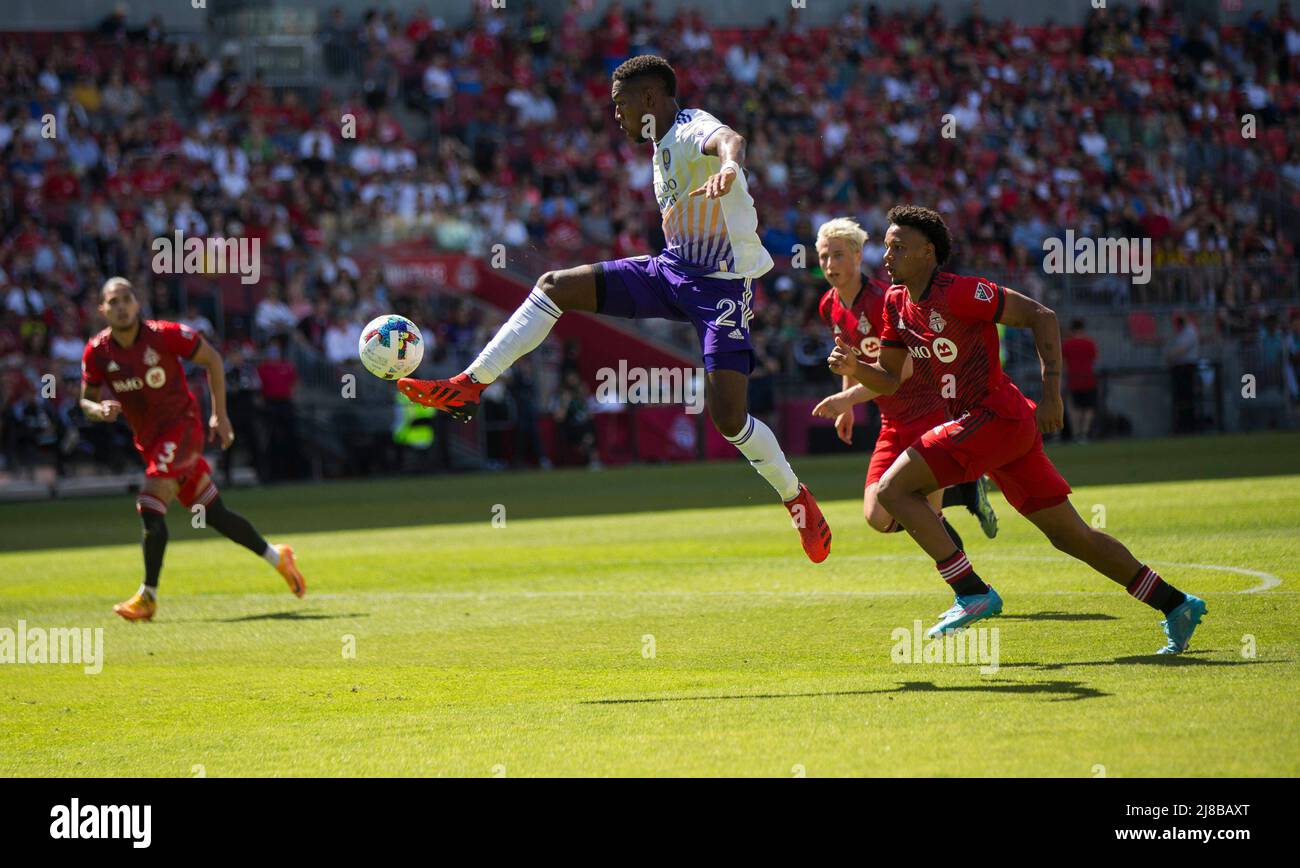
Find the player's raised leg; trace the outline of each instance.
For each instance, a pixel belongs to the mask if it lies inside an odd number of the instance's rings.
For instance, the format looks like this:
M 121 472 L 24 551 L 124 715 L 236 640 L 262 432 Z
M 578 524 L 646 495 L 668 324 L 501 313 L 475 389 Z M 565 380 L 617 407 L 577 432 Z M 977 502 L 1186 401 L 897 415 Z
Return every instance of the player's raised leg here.
M 829 554 L 832 536 L 829 526 L 807 486 L 800 483 L 770 428 L 749 414 L 747 404 L 749 351 L 706 353 L 706 367 L 714 367 L 707 371 L 706 401 L 712 419 L 719 432 L 741 452 L 754 468 L 773 488 L 785 504 L 800 535 L 805 554 L 815 563 L 823 562 Z
M 563 313 L 570 310 L 596 312 L 598 302 L 596 266 L 584 265 L 576 268 L 544 273 L 527 297 L 464 372 L 448 379 L 423 380 L 407 378 L 398 380 L 398 387 L 406 397 L 417 403 L 447 412 L 457 421 L 468 422 L 477 412 L 482 391 L 517 360 L 540 345 Z
M 267 561 L 284 578 L 292 593 L 301 599 L 306 593 L 305 578 L 297 567 L 294 551 L 288 544 L 269 544 L 246 518 L 227 508 L 204 463 L 203 469 L 195 475 L 193 483 L 187 482 L 179 489 L 178 498 L 187 508 L 192 509 L 197 505 L 203 508 L 204 524 Z
M 144 566 L 144 579 L 137 592 L 125 601 L 115 604 L 112 611 L 127 620 L 150 620 L 155 614 L 160 573 L 168 540 L 168 532 L 165 516 L 171 502 L 177 495 L 178 483 L 175 479 L 154 477 L 147 478 L 136 500 L 136 508 L 143 526 L 142 547 Z
M 1207 610 L 1205 602 L 1169 584 L 1147 565 L 1140 563 L 1120 541 L 1090 525 L 1081 518 L 1070 502 L 1066 502 L 1027 514 L 1027 518 L 1038 527 L 1057 549 L 1087 564 L 1097 571 L 1124 587 L 1130 595 L 1166 616 L 1161 625 L 1167 637 L 1167 644 L 1156 653 L 1177 654 L 1185 650 L 1192 634 Z

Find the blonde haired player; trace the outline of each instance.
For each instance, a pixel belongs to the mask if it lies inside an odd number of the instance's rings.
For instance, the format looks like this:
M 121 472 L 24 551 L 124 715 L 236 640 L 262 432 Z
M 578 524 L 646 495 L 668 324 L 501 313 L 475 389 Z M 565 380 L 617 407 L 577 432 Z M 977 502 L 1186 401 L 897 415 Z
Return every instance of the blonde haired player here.
M 905 368 L 903 384 L 893 396 L 875 393 L 845 375 L 841 391 L 822 400 L 812 412 L 818 417 L 834 420 L 838 437 L 851 445 L 855 405 L 874 400 L 881 414 L 881 429 L 874 447 L 866 476 L 863 511 L 868 524 L 877 532 L 890 533 L 904 529 L 876 498 L 879 480 L 903 451 L 925 431 L 948 421 L 945 401 L 939 393 L 909 385 L 910 361 Z M 889 286 L 862 273 L 862 255 L 869 235 L 853 218 L 837 217 L 819 226 L 816 248 L 820 265 L 830 287 L 821 299 L 818 312 L 832 331 L 837 345 L 870 363 L 879 357 L 885 293 Z M 986 535 L 993 538 L 997 531 L 997 521 L 980 479 L 954 487 L 950 496 L 942 489 L 930 494 L 929 502 L 960 549 L 961 537 L 942 516 L 943 505 L 964 504 L 979 519 Z

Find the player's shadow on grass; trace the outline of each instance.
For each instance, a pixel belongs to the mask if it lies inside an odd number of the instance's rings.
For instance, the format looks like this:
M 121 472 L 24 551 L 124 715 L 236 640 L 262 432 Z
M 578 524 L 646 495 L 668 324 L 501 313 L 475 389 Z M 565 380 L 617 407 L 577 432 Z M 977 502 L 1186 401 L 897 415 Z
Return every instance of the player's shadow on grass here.
M 305 621 L 343 619 L 368 617 L 370 613 L 349 613 L 331 614 L 304 612 L 296 610 L 223 618 L 204 619 L 208 623 L 235 623 L 257 621 L 279 620 L 290 621 Z
M 1116 616 L 1107 615 L 1098 613 L 1075 613 L 1055 611 L 1047 611 L 1034 613 L 1015 615 L 1000 615 L 998 620 L 1057 621 L 1094 621 L 1119 620 Z
M 1001 663 L 999 668 L 1025 668 L 1037 671 L 1057 671 L 1074 667 L 1126 665 L 1148 665 L 1174 667 L 1216 667 L 1272 664 L 1290 662 L 1285 660 L 1264 660 L 1254 659 L 1232 660 L 1215 660 L 1199 658 L 1195 656 L 1211 653 L 1208 648 L 1195 651 L 1188 651 L 1178 655 L 1162 655 L 1154 654 L 1125 656 L 1107 660 L 1041 663 L 1035 662 Z
M 1053 681 L 1029 683 L 998 681 L 989 681 L 981 683 L 964 685 L 939 686 L 931 682 L 904 682 L 891 689 L 767 694 L 730 694 L 726 695 L 587 700 L 579 704 L 636 704 L 668 702 L 733 700 L 756 700 L 856 696 L 920 692 L 975 692 L 1021 694 L 1059 694 L 1053 701 L 1073 701 L 1108 696 L 1109 694 L 1076 681 Z

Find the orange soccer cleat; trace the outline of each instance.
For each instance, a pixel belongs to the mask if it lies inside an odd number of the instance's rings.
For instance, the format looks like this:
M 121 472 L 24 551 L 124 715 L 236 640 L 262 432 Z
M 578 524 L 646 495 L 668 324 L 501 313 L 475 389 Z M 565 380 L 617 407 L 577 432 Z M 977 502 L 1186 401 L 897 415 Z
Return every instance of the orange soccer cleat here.
M 479 408 L 480 396 L 486 385 L 474 382 L 465 372 L 448 379 L 423 380 L 404 378 L 398 380 L 398 388 L 409 400 L 422 405 L 446 412 L 456 421 L 465 423 L 471 420 Z
M 274 546 L 280 556 L 280 562 L 276 569 L 285 579 L 291 590 L 297 597 L 302 598 L 306 592 L 306 580 L 297 568 L 293 548 L 286 544 L 279 544 Z
M 156 611 L 157 605 L 156 600 L 138 592 L 126 601 L 114 605 L 113 612 L 129 621 L 144 620 L 151 620 Z
M 829 555 L 832 537 L 831 531 L 825 518 L 807 486 L 801 483 L 799 487 L 799 495 L 784 504 L 791 515 L 793 522 L 800 533 L 802 545 L 808 557 L 815 563 L 822 563 Z

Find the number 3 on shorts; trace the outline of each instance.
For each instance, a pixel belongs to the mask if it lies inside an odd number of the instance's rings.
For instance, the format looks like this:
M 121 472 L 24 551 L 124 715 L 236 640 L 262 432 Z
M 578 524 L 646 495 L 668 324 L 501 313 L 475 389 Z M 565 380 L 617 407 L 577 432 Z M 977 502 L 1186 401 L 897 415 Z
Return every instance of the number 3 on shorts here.
M 164 444 L 155 461 L 156 468 L 161 472 L 167 472 L 168 466 L 175 458 L 176 447 L 176 443 L 168 440 Z

